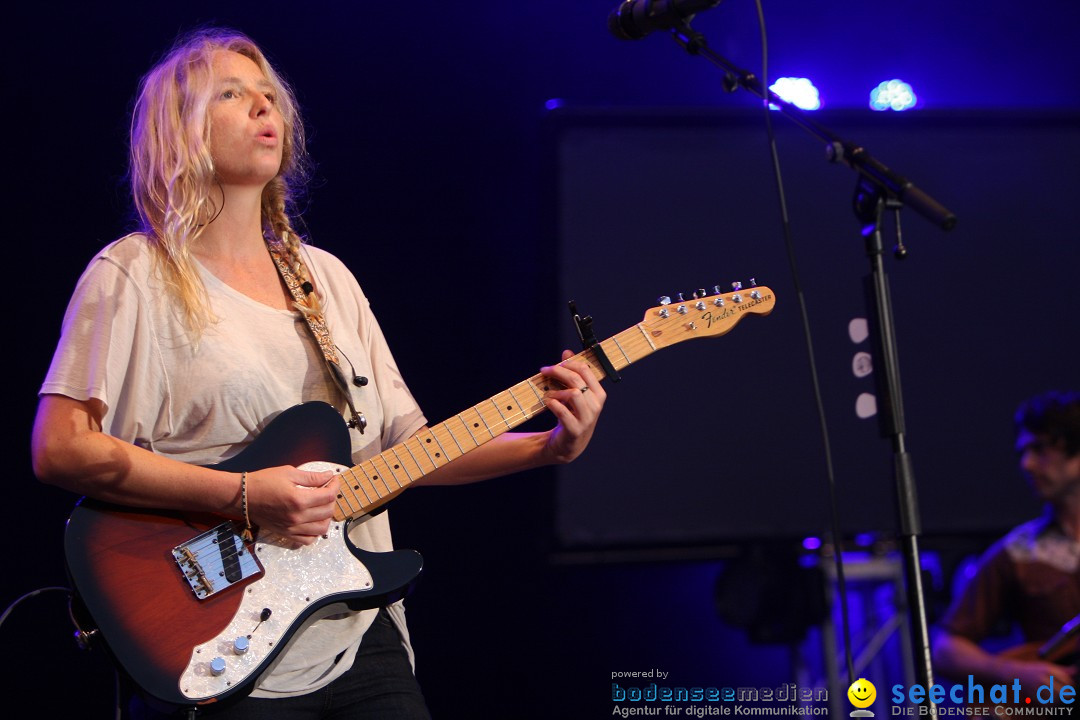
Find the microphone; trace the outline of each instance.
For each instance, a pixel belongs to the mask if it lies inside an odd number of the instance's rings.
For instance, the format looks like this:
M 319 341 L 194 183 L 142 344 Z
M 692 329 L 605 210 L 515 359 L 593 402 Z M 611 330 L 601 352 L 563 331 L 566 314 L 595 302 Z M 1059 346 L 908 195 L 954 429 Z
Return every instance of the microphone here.
M 721 0 L 624 0 L 608 17 L 608 28 L 616 38 L 627 40 L 641 39 L 653 31 L 671 29 L 679 25 L 698 12 L 712 8 L 720 4 Z

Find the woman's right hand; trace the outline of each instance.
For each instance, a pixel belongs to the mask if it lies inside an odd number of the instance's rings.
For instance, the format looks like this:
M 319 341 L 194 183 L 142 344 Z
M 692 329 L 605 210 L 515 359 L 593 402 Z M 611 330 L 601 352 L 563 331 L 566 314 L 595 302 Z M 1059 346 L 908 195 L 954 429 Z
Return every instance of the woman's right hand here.
M 279 535 L 297 545 L 309 545 L 327 533 L 334 513 L 338 490 L 332 471 L 317 472 L 301 470 L 291 466 L 280 466 L 246 473 L 248 513 L 251 523 Z

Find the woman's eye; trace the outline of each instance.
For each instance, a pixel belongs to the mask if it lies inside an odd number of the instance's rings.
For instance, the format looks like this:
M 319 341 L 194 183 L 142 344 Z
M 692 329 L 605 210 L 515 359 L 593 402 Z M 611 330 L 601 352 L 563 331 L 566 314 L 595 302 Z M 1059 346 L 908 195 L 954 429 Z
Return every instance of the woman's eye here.
M 237 97 L 237 93 L 233 90 L 226 90 L 222 92 L 220 97 L 223 99 L 232 99 Z

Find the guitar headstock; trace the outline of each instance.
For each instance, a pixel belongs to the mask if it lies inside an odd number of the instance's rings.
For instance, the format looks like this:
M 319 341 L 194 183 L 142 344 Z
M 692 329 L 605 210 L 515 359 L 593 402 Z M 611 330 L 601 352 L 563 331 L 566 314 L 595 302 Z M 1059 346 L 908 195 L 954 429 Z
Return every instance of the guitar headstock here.
M 704 290 L 695 291 L 690 299 L 684 299 L 681 295 L 674 301 L 666 297 L 660 299 L 661 304 L 647 311 L 641 325 L 655 347 L 659 348 L 698 337 L 718 336 L 727 333 L 741 320 L 751 314 L 766 315 L 773 310 L 775 303 L 774 293 L 770 288 L 756 285 L 745 289 L 735 282 L 732 292 L 707 295 Z

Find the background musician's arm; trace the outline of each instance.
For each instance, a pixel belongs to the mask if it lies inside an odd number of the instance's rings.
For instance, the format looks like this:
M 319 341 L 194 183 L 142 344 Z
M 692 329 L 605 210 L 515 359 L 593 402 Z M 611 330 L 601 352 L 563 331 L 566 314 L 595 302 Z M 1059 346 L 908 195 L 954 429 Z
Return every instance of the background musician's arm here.
M 1034 659 L 1033 655 L 1038 645 L 1021 646 L 1020 655 L 1023 648 L 1031 647 L 1029 659 L 1014 657 L 1008 652 L 998 655 L 989 653 L 973 641 L 962 636 L 943 632 L 936 639 L 933 656 L 933 664 L 936 672 L 957 682 L 963 681 L 970 675 L 985 685 L 1004 683 L 1011 684 L 1014 679 L 1019 679 L 1023 687 L 1033 689 L 1048 682 L 1052 676 L 1057 687 L 1073 683 L 1073 674 L 1070 669 L 1050 662 Z

